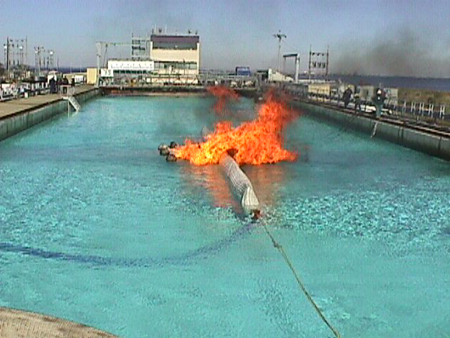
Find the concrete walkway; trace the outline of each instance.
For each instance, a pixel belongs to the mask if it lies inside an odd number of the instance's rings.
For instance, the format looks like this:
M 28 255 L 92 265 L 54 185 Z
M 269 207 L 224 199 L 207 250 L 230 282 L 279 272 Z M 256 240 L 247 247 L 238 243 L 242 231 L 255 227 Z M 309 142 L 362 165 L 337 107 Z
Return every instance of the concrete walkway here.
M 62 99 L 66 95 L 60 94 L 47 94 L 43 95 L 39 95 L 27 98 L 24 98 L 1 102 L 0 103 L 0 119 L 2 119 L 18 114 L 35 109 L 48 104 Z M 81 93 L 91 90 L 94 87 L 90 85 L 83 85 L 75 87 L 75 95 Z
M 7 308 L 0 307 L 0 337 L 3 338 L 33 337 L 52 338 L 76 337 L 83 338 L 113 338 L 118 337 L 111 334 L 80 324 L 53 317 L 30 312 L 26 312 Z

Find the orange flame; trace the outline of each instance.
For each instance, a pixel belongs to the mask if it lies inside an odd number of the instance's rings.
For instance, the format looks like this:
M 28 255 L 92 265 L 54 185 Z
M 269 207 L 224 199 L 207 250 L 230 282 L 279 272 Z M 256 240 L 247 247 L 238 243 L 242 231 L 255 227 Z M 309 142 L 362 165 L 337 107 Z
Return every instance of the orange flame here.
M 217 99 L 217 101 L 213 108 L 216 113 L 222 113 L 224 110 L 226 103 L 228 100 L 232 100 L 236 101 L 239 100 L 239 95 L 233 90 L 227 87 L 221 86 L 212 86 L 207 88 L 207 90 L 210 94 L 214 95 Z
M 249 164 L 258 165 L 266 163 L 275 163 L 281 161 L 295 161 L 297 157 L 296 153 L 283 149 L 284 140 L 283 136 L 283 132 L 288 123 L 294 120 L 297 115 L 291 110 L 287 106 L 281 98 L 276 98 L 273 93 L 269 93 L 266 98 L 266 101 L 259 110 L 257 118 L 253 121 L 244 123 L 234 129 L 232 123 L 227 121 L 217 123 L 214 132 L 206 136 L 204 142 L 198 143 L 188 139 L 185 141 L 185 145 L 176 149 L 175 154 L 177 158 L 187 160 L 196 165 L 217 164 L 224 153 L 231 150 L 234 154 L 234 158 L 240 165 L 245 164 Z

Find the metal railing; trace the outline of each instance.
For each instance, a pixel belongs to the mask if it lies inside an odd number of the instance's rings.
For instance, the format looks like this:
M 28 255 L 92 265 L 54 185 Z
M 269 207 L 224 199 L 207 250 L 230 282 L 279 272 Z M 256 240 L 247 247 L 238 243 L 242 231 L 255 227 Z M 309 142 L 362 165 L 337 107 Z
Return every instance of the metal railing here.
M 198 74 L 185 74 L 182 72 L 167 73 L 159 74 L 152 74 L 148 73 L 144 74 L 128 74 L 124 73 L 113 77 L 101 77 L 99 83 L 100 87 L 115 87 L 119 86 L 134 87 L 141 87 L 141 88 L 165 85 L 202 85 L 202 86 L 223 84 L 232 87 L 236 87 L 240 88 L 245 87 L 258 87 L 258 79 L 254 76 L 248 76 L 236 75 L 225 72 L 217 71 L 202 71 Z
M 383 105 L 382 113 L 386 115 L 391 115 L 402 116 L 419 119 L 418 118 L 437 120 L 443 120 L 450 121 L 450 115 L 448 111 L 449 108 L 445 105 L 432 103 L 399 101 L 387 98 Z M 290 94 L 294 100 L 298 99 L 323 103 L 363 113 L 374 113 L 376 109 L 374 103 L 370 100 L 360 100 L 358 108 L 354 98 L 354 96 L 350 101 L 346 107 L 341 95 L 334 93 L 316 91 L 312 93 L 308 93 L 305 89 L 291 88 L 287 86 L 283 89 Z

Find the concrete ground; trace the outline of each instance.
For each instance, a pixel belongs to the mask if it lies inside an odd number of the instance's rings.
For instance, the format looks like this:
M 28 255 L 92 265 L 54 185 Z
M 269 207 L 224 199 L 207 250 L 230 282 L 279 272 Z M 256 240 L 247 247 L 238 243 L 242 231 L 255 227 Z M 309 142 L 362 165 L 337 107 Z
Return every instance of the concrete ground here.
M 62 338 L 66 337 L 93 338 L 101 337 L 106 338 L 113 338 L 117 336 L 80 324 L 53 317 L 30 312 L 26 312 L 7 308 L 0 307 L 0 337 L 5 338 L 26 338 L 31 337 L 40 338 Z
M 27 98 L 16 99 L 2 102 L 0 102 L 0 119 L 6 118 L 13 115 L 18 114 L 25 111 L 31 110 L 55 101 L 61 100 L 65 95 L 61 94 L 46 94 L 44 95 L 40 95 L 34 96 Z M 94 87 L 90 85 L 82 85 L 75 87 L 75 94 L 87 91 Z

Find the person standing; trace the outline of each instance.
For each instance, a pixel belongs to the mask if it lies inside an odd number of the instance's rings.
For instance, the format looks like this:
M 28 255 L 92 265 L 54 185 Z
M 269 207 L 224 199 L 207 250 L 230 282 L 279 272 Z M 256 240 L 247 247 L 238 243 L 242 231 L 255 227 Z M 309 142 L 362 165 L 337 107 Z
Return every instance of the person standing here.
M 347 107 L 351 99 L 352 94 L 353 94 L 351 89 L 349 86 L 344 92 L 343 94 L 344 108 L 348 108 Z
M 354 107 L 354 111 L 355 113 L 359 113 L 361 110 L 361 104 L 360 99 L 361 101 L 360 94 L 360 90 L 357 86 L 355 89 L 354 98 L 354 103 L 355 101 Z
M 384 103 L 384 102 L 386 98 L 386 94 L 384 90 L 380 87 L 377 87 L 379 88 L 376 88 L 375 93 L 372 99 L 373 102 L 376 108 L 376 117 L 378 118 L 381 116 Z
M 57 92 L 57 86 L 56 81 L 54 77 L 52 77 L 49 81 L 50 93 L 52 94 L 56 94 Z

